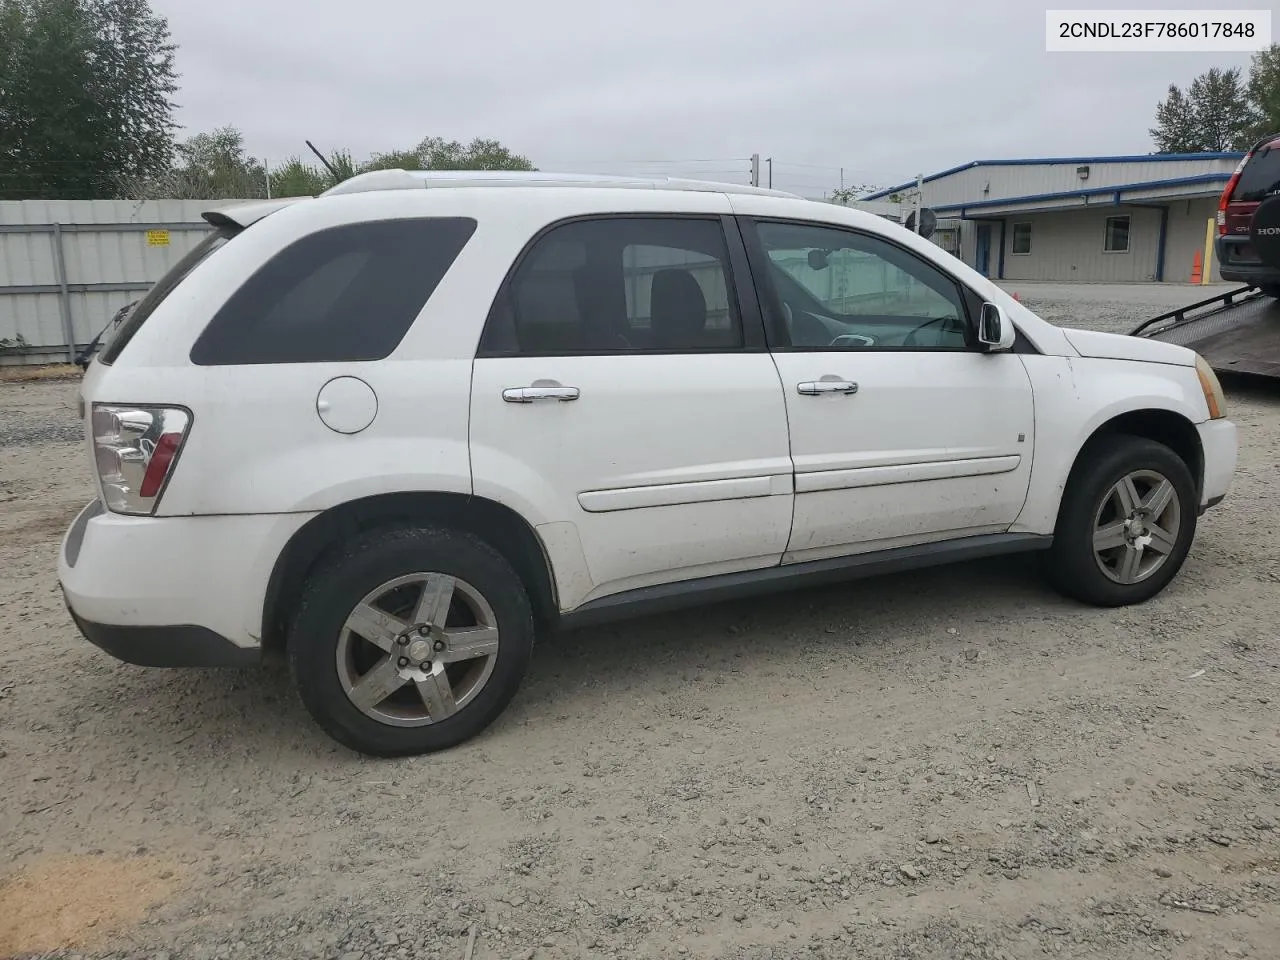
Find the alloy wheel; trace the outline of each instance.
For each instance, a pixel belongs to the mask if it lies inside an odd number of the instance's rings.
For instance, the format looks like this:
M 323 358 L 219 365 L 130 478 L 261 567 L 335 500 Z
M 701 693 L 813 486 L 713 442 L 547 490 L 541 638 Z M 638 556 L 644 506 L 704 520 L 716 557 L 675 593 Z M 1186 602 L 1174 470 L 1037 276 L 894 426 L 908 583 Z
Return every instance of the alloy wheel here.
M 353 705 L 365 715 L 381 723 L 401 727 L 415 727 L 440 722 L 466 707 L 486 685 L 494 670 L 500 643 L 496 614 L 480 592 L 466 581 L 441 573 L 428 572 L 405 575 L 386 582 L 367 594 L 348 616 L 342 627 L 336 650 L 336 664 L 342 688 Z
M 1138 470 L 1126 474 L 1107 491 L 1095 512 L 1092 543 L 1095 560 L 1104 575 L 1114 582 L 1126 585 L 1139 583 L 1147 579 L 1163 566 L 1175 549 L 1181 525 L 1182 506 L 1174 485 L 1168 478 L 1153 470 Z

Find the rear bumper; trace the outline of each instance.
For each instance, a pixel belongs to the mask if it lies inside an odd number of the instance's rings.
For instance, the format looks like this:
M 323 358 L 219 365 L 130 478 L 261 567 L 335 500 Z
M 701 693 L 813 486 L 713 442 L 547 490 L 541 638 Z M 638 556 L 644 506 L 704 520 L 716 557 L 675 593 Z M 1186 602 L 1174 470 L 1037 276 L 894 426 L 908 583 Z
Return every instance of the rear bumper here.
M 1235 282 L 1262 284 L 1280 284 L 1280 269 L 1264 264 L 1256 259 L 1247 236 L 1237 237 L 1217 237 L 1214 244 L 1215 253 L 1218 263 L 1218 270 L 1224 280 Z
M 1238 453 L 1237 430 L 1236 425 L 1228 419 L 1218 419 L 1199 424 L 1197 428 L 1200 438 L 1204 461 L 1204 473 L 1199 507 L 1202 512 L 1220 503 L 1229 492 L 1237 462 Z
M 259 661 L 262 607 L 270 571 L 288 539 L 312 514 L 189 517 L 135 517 L 109 513 L 96 500 L 79 513 L 65 534 L 58 557 L 58 577 L 69 612 L 88 641 L 123 661 L 150 666 L 240 666 Z
M 261 647 L 239 647 L 226 638 L 204 627 L 189 625 L 131 627 L 98 623 L 80 618 L 67 600 L 68 610 L 83 636 L 92 644 L 117 659 L 132 664 L 151 667 L 249 667 L 261 662 Z

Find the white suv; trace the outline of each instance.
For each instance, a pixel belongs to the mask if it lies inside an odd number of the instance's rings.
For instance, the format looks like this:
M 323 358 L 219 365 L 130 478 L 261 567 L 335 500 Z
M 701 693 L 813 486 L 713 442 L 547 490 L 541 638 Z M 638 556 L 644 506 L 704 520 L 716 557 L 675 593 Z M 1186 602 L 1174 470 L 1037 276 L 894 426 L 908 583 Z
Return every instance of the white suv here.
M 1020 551 L 1040 551 L 1055 586 L 1082 601 L 1111 606 L 1146 601 L 1173 579 L 1190 549 L 1199 514 L 1225 497 L 1236 465 L 1237 439 L 1215 375 L 1195 353 L 1172 344 L 1051 326 L 934 244 L 875 215 L 764 190 L 685 181 L 386 172 L 354 178 L 319 198 L 250 204 L 209 214 L 210 235 L 123 318 L 82 382 L 87 447 L 101 495 L 74 520 L 62 544 L 58 572 L 68 606 L 85 637 L 119 659 L 150 666 L 247 665 L 273 647 L 286 651 L 303 702 L 337 741 L 372 755 L 414 754 L 456 745 L 487 727 L 517 692 L 537 631 L 810 583 Z

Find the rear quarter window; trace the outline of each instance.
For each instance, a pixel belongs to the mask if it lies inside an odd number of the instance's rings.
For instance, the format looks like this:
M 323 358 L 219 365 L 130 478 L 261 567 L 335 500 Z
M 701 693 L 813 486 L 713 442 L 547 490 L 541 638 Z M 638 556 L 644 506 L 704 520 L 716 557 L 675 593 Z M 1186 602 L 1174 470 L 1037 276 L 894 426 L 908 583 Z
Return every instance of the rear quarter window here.
M 266 262 L 219 310 L 191 349 L 191 361 L 198 365 L 214 365 L 358 361 L 383 359 L 394 351 L 477 227 L 471 218 L 416 218 L 356 223 L 322 230 L 292 243 Z
M 1259 149 L 1244 166 L 1231 198 L 1232 202 L 1257 202 L 1280 190 L 1280 140 L 1276 140 Z

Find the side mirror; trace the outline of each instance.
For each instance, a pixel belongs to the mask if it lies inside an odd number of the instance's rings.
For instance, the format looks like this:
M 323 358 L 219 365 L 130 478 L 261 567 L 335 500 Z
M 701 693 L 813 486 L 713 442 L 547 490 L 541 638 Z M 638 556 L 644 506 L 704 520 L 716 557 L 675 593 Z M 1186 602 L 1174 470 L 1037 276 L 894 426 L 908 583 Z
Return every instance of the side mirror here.
M 829 258 L 831 251 L 819 249 L 810 249 L 807 255 L 807 261 L 809 266 L 812 270 L 819 271 L 825 269 L 829 266 Z
M 982 306 L 978 327 L 978 341 L 990 351 L 999 351 L 1011 349 L 1015 342 L 1016 332 L 1014 325 L 999 305 L 986 301 Z

